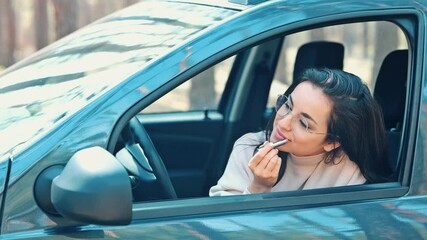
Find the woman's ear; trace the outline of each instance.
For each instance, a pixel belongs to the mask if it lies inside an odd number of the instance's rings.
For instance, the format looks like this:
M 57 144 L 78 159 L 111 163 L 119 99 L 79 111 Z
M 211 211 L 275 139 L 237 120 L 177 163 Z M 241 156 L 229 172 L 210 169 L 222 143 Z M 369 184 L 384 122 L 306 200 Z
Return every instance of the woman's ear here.
M 325 143 L 323 146 L 324 150 L 327 152 L 329 152 L 339 147 L 340 147 L 340 143 L 338 142 L 327 142 L 329 143 Z

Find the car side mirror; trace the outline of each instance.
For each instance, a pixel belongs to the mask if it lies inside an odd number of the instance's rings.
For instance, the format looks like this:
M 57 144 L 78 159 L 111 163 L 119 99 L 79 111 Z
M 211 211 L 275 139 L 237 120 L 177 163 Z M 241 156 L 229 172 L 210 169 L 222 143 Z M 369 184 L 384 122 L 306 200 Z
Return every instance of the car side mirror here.
M 125 225 L 130 223 L 132 216 L 132 199 L 131 184 L 127 172 L 121 164 L 107 151 L 100 147 L 93 147 L 78 151 L 71 158 L 62 170 L 58 165 L 48 168 L 39 175 L 34 186 L 34 197 L 39 207 L 45 212 L 51 215 L 61 216 L 69 220 L 90 224 L 111 225 Z

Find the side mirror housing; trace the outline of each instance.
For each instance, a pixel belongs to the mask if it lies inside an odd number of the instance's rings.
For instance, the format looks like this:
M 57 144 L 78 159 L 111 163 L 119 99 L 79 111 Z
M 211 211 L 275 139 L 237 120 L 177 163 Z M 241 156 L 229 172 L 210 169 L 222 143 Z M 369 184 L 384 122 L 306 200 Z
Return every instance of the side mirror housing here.
M 81 150 L 74 154 L 61 172 L 56 177 L 52 177 L 52 172 L 58 172 L 57 168 L 54 170 L 47 169 L 46 174 L 41 173 L 36 182 L 34 191 L 36 202 L 46 213 L 59 215 L 69 220 L 89 224 L 112 225 L 124 225 L 129 224 L 132 218 L 132 199 L 131 184 L 127 172 L 121 164 L 107 151 L 100 147 L 93 147 Z M 50 194 L 44 194 L 48 186 L 40 187 L 40 182 L 46 183 L 49 176 L 51 179 Z M 50 206 L 46 209 L 42 206 Z

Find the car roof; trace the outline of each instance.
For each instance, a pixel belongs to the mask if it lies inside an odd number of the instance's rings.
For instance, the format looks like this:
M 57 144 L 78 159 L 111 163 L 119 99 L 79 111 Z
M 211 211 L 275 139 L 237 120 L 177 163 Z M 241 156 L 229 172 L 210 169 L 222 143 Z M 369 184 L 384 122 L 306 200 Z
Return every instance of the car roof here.
M 210 6 L 226 8 L 235 10 L 239 10 L 241 11 L 249 8 L 260 3 L 268 1 L 269 0 L 177 0 L 175 1 L 173 0 L 171 1 L 178 2 L 206 5 Z

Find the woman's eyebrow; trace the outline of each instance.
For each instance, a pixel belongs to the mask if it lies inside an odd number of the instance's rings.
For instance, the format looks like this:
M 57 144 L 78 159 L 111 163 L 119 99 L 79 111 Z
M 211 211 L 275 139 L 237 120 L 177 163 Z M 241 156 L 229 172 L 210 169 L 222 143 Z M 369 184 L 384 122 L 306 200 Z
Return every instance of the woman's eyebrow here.
M 301 115 L 315 123 L 317 125 L 319 124 L 308 114 L 304 112 L 303 112 L 299 114 L 301 114 Z
M 317 125 L 319 124 L 307 113 L 303 112 L 299 114 L 303 115 L 302 116 L 310 120 L 316 124 Z M 290 95 L 289 98 L 292 106 L 294 105 L 292 95 Z

